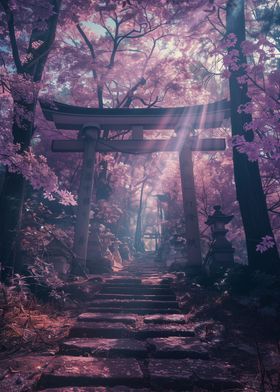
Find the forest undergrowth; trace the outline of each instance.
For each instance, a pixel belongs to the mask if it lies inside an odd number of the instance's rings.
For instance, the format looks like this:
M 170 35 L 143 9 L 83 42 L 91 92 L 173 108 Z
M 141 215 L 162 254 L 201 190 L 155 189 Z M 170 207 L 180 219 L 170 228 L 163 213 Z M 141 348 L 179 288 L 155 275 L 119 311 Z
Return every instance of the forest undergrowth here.
M 275 392 L 280 391 L 280 375 L 279 366 L 280 362 L 279 305 L 280 278 L 249 271 L 248 267 L 236 266 L 231 270 L 223 273 L 219 272 L 210 275 L 205 273 L 177 272 L 174 287 L 180 302 L 181 309 L 187 314 L 188 322 L 195 327 L 196 331 L 203 342 L 207 343 L 214 359 L 233 365 L 237 376 L 246 387 L 244 391 Z M 1 327 L 0 338 L 0 387 L 8 372 L 13 372 L 20 377 L 22 369 L 18 361 L 15 370 L 13 366 L 4 367 L 7 360 L 11 363 L 29 355 L 48 356 L 54 355 L 57 351 L 59 344 L 66 335 L 86 303 L 100 287 L 101 276 L 93 276 L 76 279 L 70 282 L 64 282 L 56 276 L 49 266 L 46 273 L 35 278 L 37 285 L 29 285 L 27 277 L 16 275 L 9 286 L 2 284 L 0 290 Z M 51 282 L 49 278 L 50 272 L 52 276 Z
M 16 353 L 40 352 L 44 351 L 55 352 L 57 345 L 67 334 L 77 315 L 81 312 L 82 306 L 85 300 L 90 298 L 99 287 L 102 279 L 99 277 L 76 277 L 67 281 L 59 278 L 54 269 L 52 264 L 41 261 L 37 266 L 32 268 L 32 273 L 25 275 L 15 274 L 7 284 L 1 283 L 0 288 L 0 359 Z
M 198 331 L 202 340 L 207 342 L 212 349 L 212 355 L 218 360 L 222 360 L 235 366 L 237 376 L 245 386 L 245 391 L 276 392 L 280 390 L 280 334 L 279 330 L 280 314 L 280 276 L 274 276 L 257 272 L 251 272 L 247 266 L 237 265 L 229 271 L 217 271 L 209 275 L 205 272 L 189 273 L 187 279 L 179 275 L 179 280 L 177 284 L 177 294 L 180 298 L 181 306 L 188 315 L 189 322 L 198 325 Z

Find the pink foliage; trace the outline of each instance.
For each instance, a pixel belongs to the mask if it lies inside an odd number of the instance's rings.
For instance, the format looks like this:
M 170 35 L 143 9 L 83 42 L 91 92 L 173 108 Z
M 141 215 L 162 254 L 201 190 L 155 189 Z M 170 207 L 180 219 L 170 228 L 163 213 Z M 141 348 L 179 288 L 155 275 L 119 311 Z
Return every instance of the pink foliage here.
M 9 73 L 5 69 L 1 69 L 0 80 L 3 86 L 2 109 L 2 118 L 0 138 L 0 163 L 5 166 L 10 172 L 21 174 L 32 186 L 36 190 L 43 189 L 48 199 L 58 199 L 61 204 L 66 205 L 75 205 L 76 201 L 71 193 L 65 190 L 59 188 L 57 176 L 49 166 L 46 157 L 41 154 L 37 155 L 32 146 L 22 151 L 21 145 L 14 142 L 12 131 L 12 126 L 13 120 L 22 132 L 29 132 L 25 128 L 25 124 L 32 124 L 34 117 L 33 106 L 36 102 L 38 94 L 41 84 L 32 81 L 28 75 Z
M 65 190 L 60 190 L 58 184 L 58 179 L 54 172 L 48 165 L 46 157 L 42 155 L 36 156 L 31 147 L 22 153 L 20 153 L 20 145 L 12 143 L 12 136 L 10 130 L 4 127 L 1 129 L 0 144 L 0 163 L 6 166 L 9 171 L 13 173 L 21 173 L 25 179 L 29 181 L 33 188 L 37 190 L 43 188 L 48 199 L 55 199 L 54 195 L 58 198 L 60 203 L 64 205 L 76 205 L 76 201 L 71 193 Z
M 229 78 L 232 72 L 240 70 L 245 74 L 237 77 L 240 88 L 247 87 L 248 103 L 240 106 L 238 112 L 248 114 L 252 116 L 252 120 L 245 124 L 244 131 L 254 131 L 254 141 L 248 143 L 243 136 L 237 137 L 233 140 L 233 145 L 235 145 L 239 151 L 246 154 L 251 162 L 260 158 L 268 158 L 276 161 L 280 159 L 279 146 L 279 130 L 280 108 L 279 96 L 280 92 L 280 71 L 276 69 L 271 69 L 274 55 L 274 47 L 265 37 L 261 37 L 257 40 L 253 41 L 246 40 L 241 44 L 243 55 L 250 56 L 251 60 L 248 64 L 241 64 L 239 61 L 239 52 L 235 47 L 236 39 L 233 34 L 229 34 L 221 43 L 215 52 L 222 55 L 224 67 L 223 76 Z
M 266 235 L 267 236 L 262 237 L 262 241 L 256 246 L 256 250 L 261 253 L 263 253 L 271 248 L 273 248 L 275 245 L 274 239 L 270 236 Z

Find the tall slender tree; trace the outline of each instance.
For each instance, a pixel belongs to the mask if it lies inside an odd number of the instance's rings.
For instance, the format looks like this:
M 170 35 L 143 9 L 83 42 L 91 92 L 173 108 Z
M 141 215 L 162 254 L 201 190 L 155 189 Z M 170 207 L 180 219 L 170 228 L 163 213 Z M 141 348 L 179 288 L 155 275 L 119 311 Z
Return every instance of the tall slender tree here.
M 12 128 L 13 142 L 20 146 L 19 154 L 24 154 L 28 149 L 30 145 L 34 129 L 34 118 L 39 88 L 38 88 L 49 53 L 55 38 L 56 29 L 61 2 L 60 0 L 47 0 L 39 4 L 37 12 L 33 8 L 37 6 L 34 2 L 29 7 L 16 2 L 11 5 L 11 2 L 7 0 L 1 0 L 2 12 L 5 17 L 7 38 L 9 38 L 9 44 L 15 72 L 14 82 L 11 86 L 11 94 L 13 98 L 13 121 Z M 18 233 L 21 223 L 24 197 L 25 181 L 23 175 L 18 173 L 14 173 L 6 169 L 5 177 L 0 198 L 0 217 L 1 221 L 0 236 L 0 260 L 7 272 L 16 271 L 20 270 L 20 260 L 17 256 L 17 245 Z M 31 31 L 27 50 L 23 51 L 17 38 L 16 23 L 24 23 L 24 17 L 28 21 L 27 25 L 31 22 L 33 26 Z M 25 11 L 25 15 L 21 14 L 22 20 L 19 20 L 19 14 Z M 28 27 L 25 32 L 28 33 Z M 31 16 L 27 14 L 31 12 Z M 33 16 L 37 16 L 36 20 Z
M 240 208 L 245 232 L 249 266 L 254 269 L 258 269 L 267 272 L 273 272 L 279 269 L 280 263 L 277 247 L 275 246 L 262 253 L 257 251 L 257 246 L 261 241 L 263 237 L 268 236 L 274 238 L 268 214 L 266 199 L 263 191 L 262 184 L 258 162 L 249 160 L 246 154 L 239 152 L 235 146 L 233 152 L 234 174 L 235 178 L 237 198 Z M 229 81 L 231 106 L 231 118 L 232 136 L 243 135 L 246 141 L 251 142 L 255 139 L 252 130 L 245 130 L 243 126 L 252 121 L 252 115 L 239 110 L 240 105 L 245 105 L 250 102 L 247 85 L 241 86 L 238 80 L 244 76 L 247 62 L 246 57 L 242 51 L 242 42 L 246 40 L 245 27 L 245 0 L 228 0 L 226 11 L 227 34 L 233 34 L 235 41 L 234 46 L 229 47 L 229 52 L 234 53 L 237 58 L 237 65 L 236 69 L 232 69 Z

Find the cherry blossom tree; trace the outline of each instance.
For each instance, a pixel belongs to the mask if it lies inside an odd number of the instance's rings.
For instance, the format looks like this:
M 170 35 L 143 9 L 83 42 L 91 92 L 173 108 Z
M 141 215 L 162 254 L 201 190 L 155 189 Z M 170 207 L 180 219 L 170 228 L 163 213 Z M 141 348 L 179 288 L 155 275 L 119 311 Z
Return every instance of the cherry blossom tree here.
M 60 3 L 46 1 L 39 5 L 30 2 L 29 8 L 23 1 L 10 2 L 3 0 L 1 10 L 3 18 L 3 33 L 5 50 L 2 56 L 1 79 L 4 118 L 0 140 L 0 161 L 8 168 L 2 195 L 2 213 L 12 218 L 11 224 L 3 234 L 9 232 L 10 236 L 4 251 L 13 255 L 10 251 L 18 240 L 14 235 L 21 221 L 24 177 L 33 185 L 34 192 L 29 191 L 28 206 L 43 217 L 40 206 L 42 193 L 50 199 L 57 196 L 62 204 L 75 204 L 72 194 L 77 192 L 82 155 L 65 154 L 64 158 L 50 152 L 51 141 L 59 132 L 59 138 L 75 138 L 74 131 L 60 131 L 43 119 L 41 111 L 36 103 L 39 91 L 42 99 L 55 100 L 87 107 L 112 108 L 182 106 L 218 100 L 228 95 L 228 78 L 235 77 L 242 102 L 234 103 L 237 115 L 247 120 L 246 129 L 242 125 L 232 142 L 228 125 L 218 130 L 196 130 L 195 134 L 202 137 L 225 136 L 244 165 L 256 168 L 260 165 L 261 179 L 269 205 L 262 204 L 267 217 L 267 209 L 273 212 L 272 223 L 276 229 L 279 206 L 279 187 L 276 179 L 279 150 L 277 135 L 279 80 L 273 61 L 276 38 L 271 25 L 265 40 L 257 30 L 259 12 L 255 14 L 254 25 L 249 20 L 248 40 L 239 39 L 237 34 L 226 37 L 225 0 L 212 2 L 203 0 L 185 1 L 81 1 Z M 157 211 L 156 195 L 171 189 L 170 200 L 173 210 L 169 215 L 169 226 L 175 229 L 181 224 L 182 202 L 177 158 L 172 154 L 153 154 L 150 158 L 113 153 L 108 155 L 98 154 L 95 177 L 96 189 L 92 199 L 92 223 L 102 225 L 98 235 L 118 239 L 137 233 L 137 243 L 141 242 L 142 233 L 155 219 Z M 230 235 L 238 249 L 237 260 L 244 262 L 244 239 L 241 218 L 235 196 L 231 152 L 229 148 L 225 153 L 204 155 L 193 153 L 202 238 L 205 252 L 210 238 L 204 223 L 213 205 L 222 202 L 224 211 L 235 214 Z M 263 226 L 254 236 L 254 244 L 250 241 L 249 263 L 254 267 L 261 268 L 264 264 L 259 258 L 265 259 L 276 250 L 272 232 Z M 111 130 L 101 134 L 103 138 L 121 139 L 130 137 L 126 129 L 120 133 Z M 151 138 L 175 136 L 171 130 L 169 133 L 151 132 L 145 136 Z M 239 66 L 239 54 L 249 59 L 242 71 L 230 67 Z M 72 226 L 75 209 L 65 211 L 62 216 L 69 215 L 68 224 Z M 248 225 L 241 207 L 246 234 L 249 239 Z M 14 187 L 9 191 L 8 178 L 16 179 Z M 149 161 L 153 163 L 144 174 L 143 167 Z M 6 209 L 7 204 L 16 208 L 12 214 Z M 254 140 L 245 139 L 250 133 L 254 135 Z M 16 195 L 13 204 L 9 195 Z
M 258 151 L 258 146 L 254 145 L 254 130 L 258 130 L 260 134 L 269 127 L 277 126 L 274 117 L 271 125 L 267 124 L 267 119 L 271 123 L 271 113 L 276 109 L 275 105 L 279 105 L 275 96 L 275 92 L 271 91 L 270 97 L 266 95 L 265 100 L 268 105 L 267 115 L 262 119 L 252 118 L 252 93 L 248 88 L 248 80 L 256 84 L 255 78 L 249 75 L 259 72 L 259 67 L 248 65 L 246 56 L 252 49 L 252 44 L 245 39 L 245 24 L 244 1 L 236 2 L 230 0 L 227 4 L 227 34 L 228 44 L 229 80 L 231 103 L 231 117 L 232 133 L 235 138 L 235 145 L 233 149 L 233 159 L 237 196 L 239 203 L 245 231 L 249 265 L 253 268 L 271 272 L 279 268 L 279 256 L 276 246 L 267 246 L 267 252 L 258 252 L 260 243 L 264 245 L 264 239 L 270 238 L 270 245 L 274 238 L 268 214 L 266 200 L 263 190 L 257 157 L 252 155 L 252 151 Z M 271 137 L 260 138 L 259 148 L 262 148 L 261 144 L 265 143 L 265 153 L 275 154 L 280 147 L 271 142 Z M 266 54 L 262 48 L 258 55 L 262 56 Z M 277 78 L 273 73 L 270 77 L 276 82 Z M 279 91 L 279 85 L 275 89 Z M 245 143 L 245 151 L 242 147 Z M 248 152 L 248 156 L 243 152 Z
M 4 123 L 1 139 L 1 151 L 8 151 L 8 157 L 3 156 L 1 160 L 7 167 L 0 199 L 0 214 L 2 222 L 0 236 L 1 240 L 0 255 L 1 262 L 9 268 L 17 270 L 20 263 L 16 261 L 17 249 L 17 233 L 21 223 L 22 211 L 24 197 L 25 177 L 30 179 L 35 188 L 47 185 L 46 191 L 53 191 L 56 187 L 56 176 L 51 173 L 43 157 L 36 159 L 30 148 L 31 141 L 34 129 L 34 116 L 41 79 L 46 61 L 54 40 L 60 6 L 60 0 L 52 0 L 39 3 L 1 0 L 1 16 L 3 21 L 2 30 L 4 41 L 2 46 L 6 49 L 2 56 L 2 68 L 1 81 L 3 90 L 10 95 L 10 100 L 13 108 L 10 114 L 10 125 L 13 133 L 9 135 Z

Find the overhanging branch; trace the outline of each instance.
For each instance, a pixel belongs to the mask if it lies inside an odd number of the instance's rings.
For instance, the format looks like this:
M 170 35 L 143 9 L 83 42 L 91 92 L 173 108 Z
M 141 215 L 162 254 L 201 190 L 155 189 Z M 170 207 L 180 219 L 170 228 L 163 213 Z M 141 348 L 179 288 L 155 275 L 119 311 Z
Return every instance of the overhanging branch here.
M 0 2 L 3 8 L 7 18 L 7 22 L 9 34 L 10 42 L 11 45 L 14 62 L 18 73 L 22 73 L 23 71 L 22 63 L 21 62 L 17 44 L 15 33 L 14 21 L 14 17 L 7 0 L 0 0 Z

